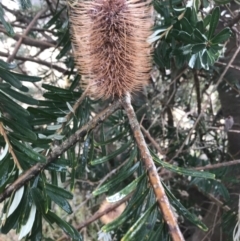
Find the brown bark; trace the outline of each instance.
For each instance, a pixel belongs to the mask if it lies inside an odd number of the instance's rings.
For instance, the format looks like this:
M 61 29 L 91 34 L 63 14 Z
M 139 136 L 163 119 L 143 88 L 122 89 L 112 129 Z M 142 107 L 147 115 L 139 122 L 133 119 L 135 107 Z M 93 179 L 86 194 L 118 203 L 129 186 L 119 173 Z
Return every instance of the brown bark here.
M 142 161 L 144 162 L 146 170 L 148 174 L 149 181 L 152 186 L 156 198 L 163 216 L 164 220 L 168 226 L 170 235 L 173 241 L 184 241 L 184 238 L 180 230 L 175 216 L 171 208 L 169 201 L 167 197 L 163 186 L 160 180 L 156 167 L 154 163 L 151 155 L 148 149 L 140 128 L 140 126 L 138 122 L 133 108 L 131 104 L 131 98 L 128 92 L 122 100 L 122 104 L 127 114 L 131 128 L 133 132 L 136 141 L 141 154 Z

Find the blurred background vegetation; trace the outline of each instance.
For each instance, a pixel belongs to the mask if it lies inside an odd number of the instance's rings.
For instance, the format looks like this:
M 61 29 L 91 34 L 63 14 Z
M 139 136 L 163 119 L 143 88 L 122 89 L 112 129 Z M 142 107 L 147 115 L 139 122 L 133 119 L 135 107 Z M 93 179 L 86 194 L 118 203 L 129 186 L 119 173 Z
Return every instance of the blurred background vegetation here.
M 238 208 L 239 196 L 240 131 L 239 32 L 240 9 L 238 1 L 220 0 L 211 1 L 203 0 L 184 1 L 174 0 L 154 0 L 154 24 L 153 35 L 147 40 L 152 42 L 154 50 L 152 71 L 148 86 L 142 91 L 133 95 L 133 105 L 142 130 L 184 237 L 189 241 L 212 240 L 236 241 L 240 239 L 238 229 L 240 221 Z M 118 109 L 92 130 L 83 134 L 83 138 L 69 148 L 60 151 L 60 157 L 43 168 L 41 172 L 32 176 L 30 181 L 22 184 L 18 191 L 14 190 L 10 197 L 1 199 L 1 233 L 0 240 L 15 240 L 19 237 L 28 240 L 138 240 L 170 240 L 168 230 L 157 205 L 130 128 L 128 120 L 123 110 Z M 70 33 L 67 2 L 55 0 L 1 0 L 0 5 L 0 159 L 0 198 L 4 192 L 21 174 L 37 164 L 45 163 L 47 158 L 66 140 L 91 121 L 100 112 L 109 107 L 112 100 L 105 101 L 95 100 L 85 97 L 76 111 L 72 110 L 75 103 L 84 93 L 80 86 L 81 78 L 74 65 Z M 106 197 L 109 202 L 115 202 L 123 199 L 126 204 L 126 208 L 120 217 L 109 224 L 103 225 L 95 215 L 100 205 Z M 226 119 L 234 118 L 229 127 Z

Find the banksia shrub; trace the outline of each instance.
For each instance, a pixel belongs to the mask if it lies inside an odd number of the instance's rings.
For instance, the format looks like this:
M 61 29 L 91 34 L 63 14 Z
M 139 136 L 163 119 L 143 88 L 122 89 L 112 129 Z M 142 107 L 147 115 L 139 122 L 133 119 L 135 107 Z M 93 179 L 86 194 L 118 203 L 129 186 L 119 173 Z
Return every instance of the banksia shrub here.
M 72 3 L 70 14 L 71 28 L 73 39 L 75 61 L 80 73 L 83 77 L 83 86 L 88 89 L 89 95 L 95 98 L 121 97 L 127 92 L 132 92 L 140 90 L 149 81 L 149 73 L 151 69 L 151 57 L 150 44 L 146 41 L 151 33 L 151 23 L 152 25 L 149 3 L 136 0 L 80 0 L 76 3 Z

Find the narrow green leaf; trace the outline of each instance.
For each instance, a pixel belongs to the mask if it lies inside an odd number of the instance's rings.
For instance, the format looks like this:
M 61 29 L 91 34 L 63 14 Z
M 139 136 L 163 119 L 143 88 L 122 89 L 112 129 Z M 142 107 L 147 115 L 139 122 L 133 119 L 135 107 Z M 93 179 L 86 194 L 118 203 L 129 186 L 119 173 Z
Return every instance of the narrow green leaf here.
M 110 189 L 117 185 L 128 177 L 133 174 L 133 173 L 139 166 L 139 162 L 137 162 L 133 167 L 128 170 L 124 171 L 125 172 L 120 172 L 121 175 L 116 175 L 118 176 L 112 179 L 107 183 L 100 187 L 96 190 L 93 193 L 94 196 L 96 196 L 103 193 L 108 191 Z
M 67 167 L 62 165 L 57 162 L 57 163 L 52 162 L 52 163 L 49 164 L 46 169 L 49 170 L 59 172 L 63 172 L 61 173 L 67 172 Z
M 104 141 L 98 142 L 95 141 L 94 144 L 96 146 L 100 146 L 115 142 L 116 140 L 120 140 L 123 136 L 126 136 L 127 130 L 124 131 L 114 137 L 103 142 Z
M 42 79 L 41 77 L 26 75 L 21 74 L 13 72 L 11 72 L 17 79 L 21 81 L 32 82 L 32 83 L 40 81 Z
M 59 17 L 65 8 L 65 6 L 55 14 L 45 25 L 44 28 L 49 28 L 50 27 L 59 20 Z
M 13 214 L 9 216 L 4 224 L 1 228 L 1 233 L 6 234 L 18 224 L 20 216 L 22 213 L 23 203 L 22 201 L 16 210 L 15 210 Z
M 7 83 L 0 83 L 0 89 L 6 90 L 4 89 L 8 88 L 11 88 L 11 85 Z
M 105 137 L 104 124 L 102 124 L 101 127 L 100 138 L 101 142 L 105 142 Z M 101 147 L 102 155 L 105 156 L 107 155 L 106 145 L 101 145 Z
M 42 155 L 34 151 L 33 150 L 31 147 L 28 147 L 18 141 L 13 138 L 12 137 L 10 141 L 24 153 L 29 157 L 36 161 L 37 162 L 46 163 L 46 158 Z
M 201 33 L 198 29 L 195 29 L 193 33 L 193 37 L 194 41 L 197 41 L 199 43 L 206 43 L 207 41 L 207 39 L 205 35 Z
M 200 221 L 196 216 L 188 211 L 176 198 L 164 183 L 163 181 L 162 183 L 163 185 L 166 193 L 171 203 L 176 209 L 179 213 L 180 214 L 191 222 L 198 227 L 204 231 L 207 231 L 208 229 L 205 224 Z
M 190 23 L 193 25 L 191 26 L 196 26 L 197 21 L 198 23 L 198 18 L 196 9 L 194 7 L 192 8 L 191 9 L 191 14 L 190 21 L 191 19 Z
M 215 177 L 215 175 L 211 173 L 207 172 L 196 171 L 191 169 L 184 168 L 176 166 L 173 165 L 167 162 L 163 161 L 160 160 L 154 152 L 150 150 L 152 156 L 154 161 L 162 166 L 167 169 L 177 173 L 180 174 L 190 176 L 198 177 L 203 178 L 207 178 L 214 179 Z
M 193 69 L 201 69 L 202 67 L 201 61 L 200 58 L 199 53 L 195 53 L 197 54 L 193 54 L 190 59 L 188 63 L 189 67 Z
M 6 181 L 8 178 L 8 172 L 10 165 L 10 161 L 6 158 L 0 162 L 0 187 L 2 187 L 2 186 Z
M 182 31 L 187 33 L 191 35 L 193 31 L 192 27 L 188 20 L 184 17 L 184 18 L 180 20 L 181 25 L 182 27 Z
M 223 43 L 227 40 L 228 40 L 231 35 L 231 31 L 230 28 L 226 28 L 222 30 L 217 34 L 210 40 L 212 44 L 219 44 Z
M 97 165 L 108 161 L 115 157 L 124 151 L 131 146 L 132 141 L 129 141 L 129 142 L 124 145 L 123 145 L 118 149 L 114 152 L 107 156 L 105 156 L 101 158 L 96 159 L 92 161 L 91 160 L 91 165 Z
M 198 21 L 196 25 L 196 28 L 200 31 L 198 32 L 203 33 L 205 31 L 204 22 L 202 21 Z
M 211 20 L 211 16 L 213 15 L 210 14 L 206 16 L 203 20 L 204 28 L 206 28 L 209 24 Z
M 23 187 L 19 187 L 21 188 L 19 189 L 14 193 L 14 197 L 9 208 L 7 213 L 7 217 L 9 217 L 16 209 L 19 205 L 20 201 L 21 202 L 24 192 L 24 186 L 21 186 Z
M 151 207 L 149 207 L 145 213 L 135 222 L 124 236 L 121 240 L 124 241 L 131 241 L 133 237 L 135 237 L 137 233 L 142 227 L 145 223 L 148 218 L 153 210 L 156 208 L 156 204 L 158 203 L 154 203 Z
M 217 7 L 213 10 L 210 22 L 210 23 L 209 29 L 208 36 L 209 41 L 212 37 L 215 31 L 219 21 L 220 15 L 220 9 L 221 8 Z
M 129 184 L 124 188 L 118 192 L 111 196 L 107 197 L 107 200 L 110 202 L 115 202 L 120 200 L 129 194 L 134 190 L 135 190 L 135 189 L 140 181 L 145 177 L 145 174 L 141 175 L 141 176 L 137 178 Z M 94 196 L 94 193 L 93 194 Z
M 198 44 L 193 45 L 192 49 L 192 53 L 195 54 L 201 51 L 206 48 L 206 44 L 202 43 Z
M 7 22 L 4 17 L 4 11 L 2 7 L 2 5 L 0 5 L 0 20 L 2 23 L 7 32 L 10 36 L 14 36 L 14 34 L 15 34 L 13 29 L 11 25 L 9 25 L 11 24 Z
M 32 204 L 29 215 L 28 216 L 27 222 L 26 223 L 22 223 L 19 235 L 19 240 L 20 240 L 28 234 L 31 230 L 33 226 L 35 220 L 36 212 L 36 205 L 34 204 Z
M 73 198 L 73 194 L 66 190 L 65 190 L 62 188 L 55 185 L 53 185 L 49 183 L 46 184 L 46 189 L 48 193 L 50 192 L 56 195 L 58 195 L 62 197 L 67 199 L 71 199 Z
M 160 222 L 162 223 L 158 224 L 158 227 L 156 231 L 153 230 L 150 235 L 149 240 L 150 241 L 162 240 L 161 239 L 161 234 L 163 231 L 164 222 Z
M 37 140 L 37 137 L 35 133 L 29 129 L 23 126 L 24 125 L 19 125 L 18 123 L 14 121 L 9 121 L 11 120 L 2 117 L 2 119 L 0 116 L 0 122 L 1 120 L 4 124 L 5 125 L 12 129 L 14 132 L 18 132 L 22 134 L 22 135 L 27 137 L 31 140 Z
M 211 54 L 210 48 L 211 49 L 210 47 L 209 50 L 204 50 L 203 53 L 202 58 L 202 62 L 205 68 L 205 69 L 209 69 L 206 67 L 213 65 L 214 63 L 217 59 L 215 55 Z
M 102 229 L 105 232 L 109 232 L 115 229 L 118 229 L 120 225 L 121 225 L 131 218 L 130 217 L 136 212 L 138 206 L 139 207 L 144 201 L 144 200 L 149 192 L 149 190 L 146 190 L 138 194 L 137 196 L 137 193 L 134 193 L 134 197 L 131 199 L 123 213 L 116 219 L 112 222 L 108 224 L 103 226 Z
M 45 213 L 45 209 L 44 204 L 45 201 L 43 196 L 41 192 L 38 188 L 31 188 L 30 193 L 34 202 L 37 207 L 38 211 L 42 212 L 40 213 Z
M 182 31 L 180 31 L 178 35 L 178 36 L 181 40 L 185 42 L 185 44 L 194 43 L 195 43 L 192 39 L 191 37 L 192 36 L 187 33 Z
M 46 192 L 53 202 L 54 202 L 67 213 L 70 214 L 72 213 L 72 210 L 70 205 L 66 199 L 61 196 L 56 194 L 57 193 L 53 193 L 47 190 Z
M 36 215 L 34 224 L 32 229 L 31 234 L 28 238 L 30 239 L 28 240 L 35 241 L 39 241 L 43 240 L 43 236 L 42 231 L 43 230 L 42 225 L 42 216 L 37 210 L 37 215 Z
M 76 75 L 75 76 L 75 77 L 72 83 L 71 82 L 71 86 L 69 88 L 70 91 L 72 91 L 79 85 L 81 78 L 82 77 L 78 74 Z
M 0 68 L 0 77 L 4 80 L 10 84 L 14 87 L 18 89 L 20 89 L 22 86 L 22 84 L 10 71 L 6 70 L 2 69 L 4 68 Z
M 38 101 L 27 95 L 21 93 L 9 88 L 10 89 L 6 89 L 3 91 L 13 98 L 24 103 L 31 105 L 38 105 Z
M 61 59 L 64 55 L 65 57 L 67 53 L 71 48 L 71 40 L 69 39 L 59 53 L 56 57 L 56 59 Z
M 231 0 L 214 0 L 215 3 L 220 4 L 227 4 L 231 2 Z
M 82 238 L 80 234 L 76 229 L 59 217 L 54 213 L 50 211 L 44 216 L 46 217 L 53 223 L 55 222 L 65 233 L 71 237 L 73 241 L 82 241 Z
M 17 64 L 15 63 L 8 63 L 0 59 L 0 67 L 2 67 L 4 69 L 13 69 L 17 67 Z
M 16 102 L 6 95 L 1 91 L 0 92 L 0 102 L 5 105 L 4 106 L 9 114 L 13 113 L 12 114 L 12 116 L 17 118 L 18 116 L 21 119 L 23 116 L 26 117 L 30 115 L 28 111 L 16 103 Z
M 78 92 L 71 91 L 67 89 L 62 88 L 47 84 L 42 84 L 42 87 L 47 90 L 51 92 L 58 93 L 62 95 L 63 94 L 71 94 L 73 98 L 78 98 L 80 97 L 80 93 Z

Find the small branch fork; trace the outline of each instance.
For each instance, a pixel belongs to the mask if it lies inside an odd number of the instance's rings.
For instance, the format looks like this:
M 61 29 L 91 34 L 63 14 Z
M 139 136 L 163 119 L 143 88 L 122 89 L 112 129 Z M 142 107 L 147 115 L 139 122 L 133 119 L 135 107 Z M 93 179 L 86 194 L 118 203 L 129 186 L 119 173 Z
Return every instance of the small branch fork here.
M 141 157 L 145 165 L 148 175 L 149 181 L 151 184 L 161 211 L 163 215 L 164 220 L 168 226 L 169 230 L 171 236 L 173 241 L 184 241 L 184 238 L 180 230 L 176 219 L 172 210 L 168 199 L 165 193 L 165 191 L 161 183 L 157 170 L 150 153 L 148 149 L 142 133 L 133 108 L 131 104 L 131 98 L 129 92 L 122 98 L 122 105 L 124 108 L 128 117 L 130 125 L 137 143 L 139 149 L 141 154 Z
M 5 141 L 5 143 L 7 143 L 9 149 L 9 153 L 10 153 L 16 166 L 17 166 L 19 170 L 22 170 L 21 166 L 14 152 L 11 144 L 8 138 L 7 133 L 5 130 L 2 122 L 0 122 L 0 133 L 3 137 Z
M 17 190 L 24 185 L 29 181 L 35 177 L 43 170 L 52 162 L 56 160 L 63 153 L 71 147 L 78 142 L 83 142 L 84 138 L 87 134 L 89 132 L 95 128 L 98 124 L 102 122 L 120 107 L 120 103 L 119 101 L 115 101 L 112 105 L 108 107 L 97 115 L 85 125 L 80 128 L 77 132 L 72 135 L 59 146 L 54 148 L 52 152 L 48 155 L 46 159 L 46 163 L 38 163 L 26 171 L 20 176 L 1 193 L 0 194 L 0 202 L 1 202 L 11 195 L 13 192 Z
M 43 9 L 36 14 L 36 15 L 30 23 L 24 32 L 23 36 L 19 38 L 19 39 L 15 46 L 13 53 L 8 57 L 7 62 L 12 62 L 15 57 L 22 43 L 24 35 L 25 36 L 27 36 L 28 33 L 34 25 L 40 16 L 46 11 L 47 11 L 48 8 L 45 8 Z

